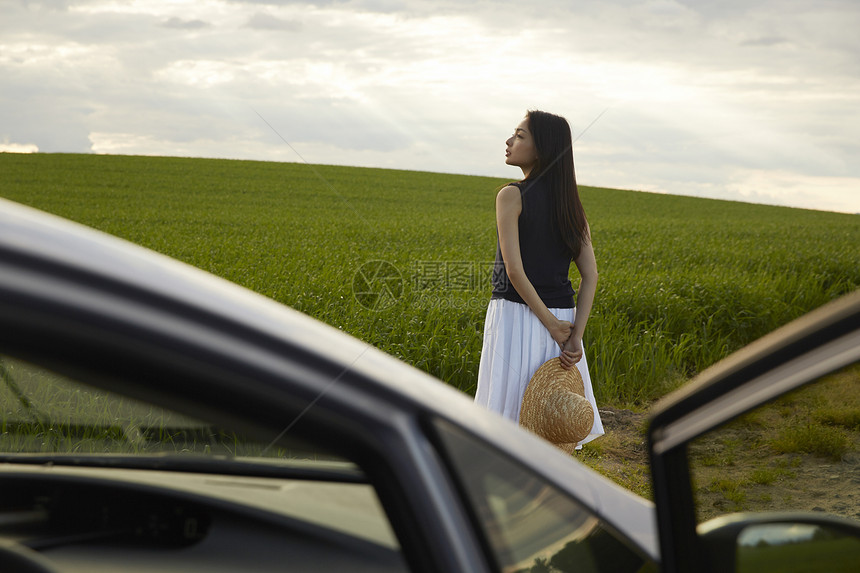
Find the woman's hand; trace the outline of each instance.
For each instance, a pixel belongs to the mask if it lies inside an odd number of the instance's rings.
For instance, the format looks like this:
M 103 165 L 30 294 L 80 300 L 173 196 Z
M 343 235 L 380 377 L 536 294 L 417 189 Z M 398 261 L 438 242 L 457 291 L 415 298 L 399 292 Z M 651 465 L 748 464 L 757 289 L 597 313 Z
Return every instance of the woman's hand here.
M 571 334 L 562 346 L 562 352 L 560 356 L 561 366 L 566 369 L 571 368 L 582 359 L 583 353 L 581 339 Z
M 548 329 L 555 342 L 563 349 L 565 344 L 570 337 L 571 333 L 571 322 L 557 319 Z

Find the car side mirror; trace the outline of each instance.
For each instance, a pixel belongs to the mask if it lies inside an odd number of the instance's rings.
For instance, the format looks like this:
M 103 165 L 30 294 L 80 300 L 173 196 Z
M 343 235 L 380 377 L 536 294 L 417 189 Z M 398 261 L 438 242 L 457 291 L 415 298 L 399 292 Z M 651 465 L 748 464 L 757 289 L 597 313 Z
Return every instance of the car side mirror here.
M 713 571 L 741 573 L 848 572 L 860 571 L 860 528 L 855 521 L 833 516 L 804 513 L 800 514 L 736 514 L 715 519 L 700 525 L 698 531 L 704 551 L 708 554 Z

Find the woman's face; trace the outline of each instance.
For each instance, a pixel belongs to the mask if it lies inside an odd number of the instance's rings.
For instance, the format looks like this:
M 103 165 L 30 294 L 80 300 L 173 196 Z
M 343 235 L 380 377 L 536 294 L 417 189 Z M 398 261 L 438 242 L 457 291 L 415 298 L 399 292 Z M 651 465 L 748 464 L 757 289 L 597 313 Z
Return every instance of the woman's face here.
M 527 176 L 536 163 L 538 158 L 534 140 L 528 126 L 528 118 L 524 118 L 516 128 L 513 135 L 506 142 L 506 164 L 516 166 L 521 168 L 525 176 Z

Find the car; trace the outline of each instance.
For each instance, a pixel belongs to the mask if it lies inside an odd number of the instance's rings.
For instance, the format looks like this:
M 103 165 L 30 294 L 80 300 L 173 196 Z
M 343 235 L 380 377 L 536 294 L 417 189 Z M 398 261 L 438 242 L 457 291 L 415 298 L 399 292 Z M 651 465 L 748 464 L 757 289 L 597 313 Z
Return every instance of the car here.
M 695 437 L 790 389 L 858 360 L 860 299 L 855 293 L 707 372 L 657 407 L 648 434 L 653 470 L 654 502 L 633 494 L 511 422 L 478 407 L 466 395 L 356 339 L 264 297 L 162 255 L 34 209 L 0 199 L 0 571 L 449 571 L 675 571 L 734 570 L 747 529 L 801 522 L 845 539 L 844 561 L 857 560 L 860 528 L 855 520 L 816 514 L 735 514 L 695 524 L 686 447 Z M 772 387 L 769 381 L 797 358 L 799 344 L 812 367 Z M 845 351 L 833 357 L 832 343 Z

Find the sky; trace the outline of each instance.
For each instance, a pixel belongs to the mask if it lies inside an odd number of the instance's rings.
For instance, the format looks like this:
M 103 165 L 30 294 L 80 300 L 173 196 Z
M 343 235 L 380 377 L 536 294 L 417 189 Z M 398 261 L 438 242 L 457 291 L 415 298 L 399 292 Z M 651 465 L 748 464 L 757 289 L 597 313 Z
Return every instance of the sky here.
M 860 214 L 860 3 L 856 0 L 648 0 L 450 1 L 336 0 L 309 2 L 282 0 L 0 0 L 0 151 L 188 156 L 349 165 L 519 178 L 519 169 L 504 165 L 505 141 L 529 108 L 565 115 L 572 127 L 577 178 L 580 184 Z

